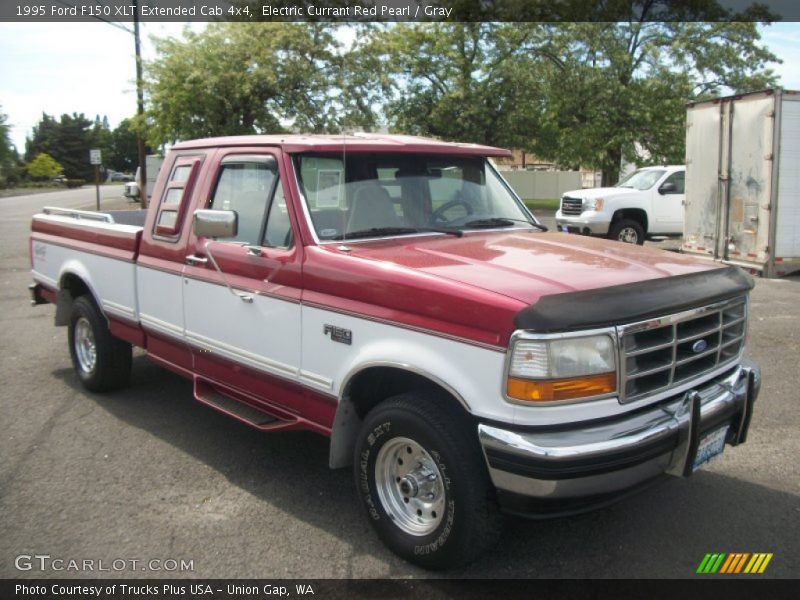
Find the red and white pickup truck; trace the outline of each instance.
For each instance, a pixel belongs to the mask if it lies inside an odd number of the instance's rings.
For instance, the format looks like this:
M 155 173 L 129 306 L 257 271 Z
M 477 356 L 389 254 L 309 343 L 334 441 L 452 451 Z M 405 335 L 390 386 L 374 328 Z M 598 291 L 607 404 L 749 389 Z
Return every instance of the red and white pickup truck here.
M 192 380 L 196 400 L 265 432 L 304 428 L 330 437 L 330 467 L 353 467 L 358 496 L 377 533 L 399 556 L 433 569 L 471 561 L 497 539 L 503 512 L 538 515 L 567 514 L 603 504 L 670 474 L 686 476 L 729 446 L 744 442 L 760 382 L 759 369 L 742 358 L 751 282 L 740 270 L 658 250 L 545 231 L 494 168 L 489 158 L 510 154 L 496 148 L 387 135 L 333 137 L 289 135 L 220 138 L 177 143 L 166 157 L 149 210 L 102 213 L 49 209 L 34 217 L 30 242 L 33 303 L 56 303 L 55 324 L 69 327 L 69 349 L 77 376 L 90 391 L 108 391 L 129 382 L 132 345 L 145 349 L 152 360 Z

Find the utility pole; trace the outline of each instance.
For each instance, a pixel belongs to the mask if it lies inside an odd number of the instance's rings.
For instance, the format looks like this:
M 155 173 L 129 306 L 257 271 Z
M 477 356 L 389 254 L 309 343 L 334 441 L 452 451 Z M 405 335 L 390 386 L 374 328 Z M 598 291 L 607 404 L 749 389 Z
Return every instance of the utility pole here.
M 140 179 L 139 184 L 139 189 L 141 208 L 146 209 L 148 203 L 147 190 L 146 156 L 145 143 L 140 129 L 144 126 L 143 74 L 141 52 L 139 14 L 138 7 L 139 3 L 138 0 L 133 0 L 134 12 L 133 18 L 134 24 L 135 51 L 136 57 L 136 78 L 137 100 L 137 114 L 139 118 L 139 127 L 137 127 L 137 143 Z

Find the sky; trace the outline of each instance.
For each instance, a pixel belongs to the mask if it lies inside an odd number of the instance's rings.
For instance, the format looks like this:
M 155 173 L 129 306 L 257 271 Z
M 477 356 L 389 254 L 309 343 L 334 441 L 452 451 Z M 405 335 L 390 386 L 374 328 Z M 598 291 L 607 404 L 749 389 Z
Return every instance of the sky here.
M 24 151 L 25 139 L 44 113 L 59 116 L 64 113 L 82 112 L 89 118 L 106 115 L 112 127 L 136 112 L 134 43 L 132 35 L 108 23 L 0 23 L 0 110 L 9 116 L 12 141 L 20 152 Z M 784 62 L 772 65 L 784 88 L 800 90 L 800 23 L 780 23 L 761 28 L 762 42 Z M 150 36 L 180 36 L 185 25 L 178 23 L 142 23 L 143 56 L 146 61 L 156 57 Z M 195 22 L 191 27 L 202 28 L 204 24 Z

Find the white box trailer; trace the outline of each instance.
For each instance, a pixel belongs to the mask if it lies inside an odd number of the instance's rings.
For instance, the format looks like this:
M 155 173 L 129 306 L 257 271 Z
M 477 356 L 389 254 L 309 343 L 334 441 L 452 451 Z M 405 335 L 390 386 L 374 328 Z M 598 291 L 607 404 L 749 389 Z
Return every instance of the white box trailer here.
M 685 206 L 683 252 L 708 256 L 727 263 L 735 264 L 766 277 L 776 277 L 800 270 L 800 92 L 773 89 L 688 104 L 687 116 Z

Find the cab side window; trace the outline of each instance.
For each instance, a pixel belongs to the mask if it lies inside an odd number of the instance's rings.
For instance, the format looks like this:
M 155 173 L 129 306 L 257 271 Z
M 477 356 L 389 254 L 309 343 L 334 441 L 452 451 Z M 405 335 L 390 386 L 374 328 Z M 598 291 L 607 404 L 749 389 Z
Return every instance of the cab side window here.
M 276 185 L 267 220 L 265 233 L 262 245 L 267 247 L 282 248 L 287 248 L 292 247 L 293 237 L 289 215 L 283 188 L 278 178 Z
M 260 241 L 269 199 L 277 178 L 275 160 L 268 161 L 238 162 L 232 161 L 223 163 L 210 208 L 218 210 L 232 210 L 238 214 L 238 235 L 225 240 L 257 245 Z
M 667 194 L 685 194 L 685 172 L 680 171 L 674 173 L 667 178 L 662 185 L 663 186 L 670 183 L 674 185 L 674 189 L 664 192 Z
M 287 206 L 274 157 L 268 155 L 260 156 L 240 156 L 232 155 L 224 159 L 210 207 L 217 210 L 232 210 L 238 214 L 238 231 L 236 236 L 224 239 L 231 241 L 277 248 L 287 248 L 292 246 L 293 236 Z

